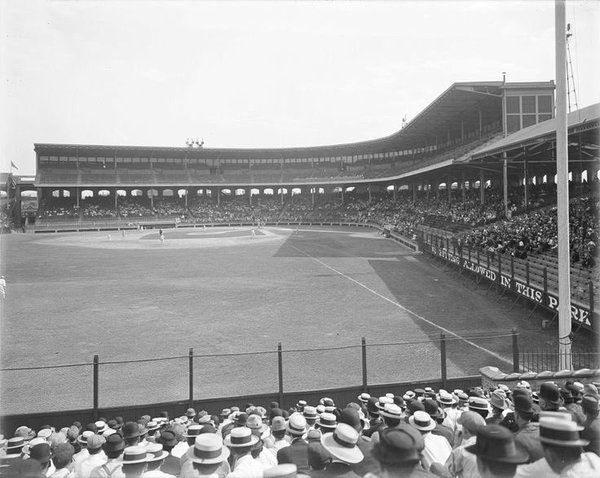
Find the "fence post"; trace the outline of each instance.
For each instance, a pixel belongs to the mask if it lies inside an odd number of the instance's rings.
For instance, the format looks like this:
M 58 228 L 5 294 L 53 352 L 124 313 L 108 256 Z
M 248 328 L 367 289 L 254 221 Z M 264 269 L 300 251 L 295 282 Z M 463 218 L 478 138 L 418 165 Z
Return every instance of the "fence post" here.
M 189 355 L 188 359 L 189 363 L 188 368 L 189 374 L 188 378 L 189 384 L 189 392 L 188 396 L 189 408 L 193 408 L 193 356 L 194 358 L 193 352 L 193 348 L 189 348 Z
M 513 372 L 517 372 L 516 373 L 520 372 L 519 356 L 518 333 L 517 331 L 514 327 L 512 330 L 512 338 L 513 360 Z
M 440 345 L 441 367 L 441 374 L 442 388 L 446 390 L 447 382 L 447 372 L 446 341 L 446 337 L 444 333 L 440 333 Z
M 278 395 L 279 405 L 283 408 L 283 366 L 282 351 L 282 347 L 281 342 L 279 342 L 277 351 L 278 355 L 278 387 L 279 385 Z
M 363 336 L 361 339 L 362 364 L 362 390 L 363 392 L 367 392 L 367 363 L 366 342 L 366 338 Z
M 94 354 L 93 361 L 93 417 L 96 422 L 98 418 L 98 409 L 99 387 L 99 356 Z

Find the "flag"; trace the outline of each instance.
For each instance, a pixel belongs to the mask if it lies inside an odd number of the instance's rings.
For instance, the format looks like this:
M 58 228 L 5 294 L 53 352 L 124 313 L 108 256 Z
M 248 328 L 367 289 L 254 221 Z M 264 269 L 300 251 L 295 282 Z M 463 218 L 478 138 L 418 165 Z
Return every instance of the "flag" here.
M 18 169 L 16 170 L 20 169 L 15 165 L 13 161 L 11 159 L 11 168 Z

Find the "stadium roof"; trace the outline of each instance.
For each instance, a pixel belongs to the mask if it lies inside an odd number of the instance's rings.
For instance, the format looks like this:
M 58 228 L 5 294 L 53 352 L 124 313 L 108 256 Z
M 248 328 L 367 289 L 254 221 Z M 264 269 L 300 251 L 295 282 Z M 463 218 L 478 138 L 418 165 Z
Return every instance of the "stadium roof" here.
M 437 138 L 443 142 L 449 135 L 460 135 L 461 127 L 466 131 L 478 128 L 480 115 L 484 121 L 496 118 L 501 120 L 501 110 L 503 89 L 518 88 L 522 89 L 533 88 L 554 87 L 554 82 L 504 83 L 498 80 L 490 82 L 464 82 L 454 83 L 420 113 L 397 132 L 382 138 L 345 144 L 284 148 L 207 148 L 95 145 L 59 144 L 35 143 L 35 151 L 53 155 L 67 155 L 81 153 L 102 155 L 111 154 L 148 154 L 153 153 L 168 157 L 186 155 L 191 158 L 222 159 L 283 159 L 297 157 L 303 157 L 362 154 L 390 151 L 435 144 Z
M 508 151 L 533 145 L 537 145 L 543 142 L 552 142 L 556 134 L 556 117 L 520 130 L 491 144 L 483 146 L 471 154 L 471 159 L 475 160 L 497 155 Z M 568 114 L 567 121 L 569 134 L 588 131 L 599 128 L 600 122 L 600 103 L 597 103 Z

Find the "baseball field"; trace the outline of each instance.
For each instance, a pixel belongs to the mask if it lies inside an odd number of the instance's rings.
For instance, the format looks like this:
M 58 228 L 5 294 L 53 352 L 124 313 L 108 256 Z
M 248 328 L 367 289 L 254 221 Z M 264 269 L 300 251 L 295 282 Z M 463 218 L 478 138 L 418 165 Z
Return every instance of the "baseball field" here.
M 293 391 L 361 384 L 361 337 L 366 337 L 369 384 L 440 378 L 439 333 L 447 334 L 448 377 L 471 375 L 486 364 L 512 371 L 510 329 L 518 329 L 521 343 L 542 344 L 553 339 L 555 331 L 540 329 L 538 322 L 527 320 L 528 312 L 458 277 L 438 263 L 377 234 L 376 230 L 344 228 L 266 228 L 253 231 L 249 228 L 167 229 L 162 243 L 156 230 L 45 234 L 11 234 L 2 237 L 2 270 L 8 285 L 2 308 L 1 337 L 0 408 L 5 414 L 86 408 L 91 406 L 93 355 L 100 356 L 100 407 L 163 402 L 187 398 L 188 350 L 193 347 L 195 397 L 215 397 L 277 391 L 277 343 L 283 348 L 284 390 Z

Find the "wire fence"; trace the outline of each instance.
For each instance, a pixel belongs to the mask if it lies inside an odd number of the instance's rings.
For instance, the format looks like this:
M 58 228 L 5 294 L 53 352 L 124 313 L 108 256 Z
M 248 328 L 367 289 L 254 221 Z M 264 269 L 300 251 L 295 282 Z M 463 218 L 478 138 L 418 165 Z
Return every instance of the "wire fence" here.
M 272 394 L 282 397 L 284 393 L 356 386 L 366 390 L 369 386 L 421 380 L 437 380 L 478 374 L 480 366 L 491 365 L 519 370 L 517 331 L 463 336 L 443 334 L 418 340 L 367 344 L 365 337 L 355 344 L 333 347 L 284 349 L 280 342 L 276 349 L 236 353 L 196 354 L 192 348 L 185 354 L 126 360 L 104 360 L 96 354 L 91 362 L 30 367 L 0 368 L 1 391 L 0 404 L 4 415 L 82 409 L 100 410 L 106 408 L 179 401 L 243 395 Z M 499 360 L 488 347 L 499 349 L 508 350 L 508 356 Z

